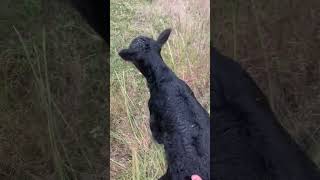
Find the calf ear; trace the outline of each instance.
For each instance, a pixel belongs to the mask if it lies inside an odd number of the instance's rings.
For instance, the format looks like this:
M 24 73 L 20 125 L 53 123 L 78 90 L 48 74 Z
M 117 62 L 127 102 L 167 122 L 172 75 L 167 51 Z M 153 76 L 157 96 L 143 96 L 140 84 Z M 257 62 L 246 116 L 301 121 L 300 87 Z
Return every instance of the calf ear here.
M 169 37 L 171 32 L 171 29 L 167 29 L 163 31 L 162 31 L 158 37 L 157 40 L 158 43 L 162 46 L 165 44 Z
M 120 57 L 124 60 L 128 61 L 132 61 L 135 60 L 135 59 L 137 52 L 131 49 L 123 49 L 118 53 Z

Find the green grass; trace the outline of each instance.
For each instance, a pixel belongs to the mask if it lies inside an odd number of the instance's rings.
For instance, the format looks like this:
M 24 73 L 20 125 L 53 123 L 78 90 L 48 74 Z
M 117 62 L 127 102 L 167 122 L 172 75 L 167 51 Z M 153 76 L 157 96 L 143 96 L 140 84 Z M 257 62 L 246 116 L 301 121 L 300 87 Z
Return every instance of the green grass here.
M 61 1 L 19 0 L 5 0 L 0 7 L 0 36 L 0 138 L 1 142 L 0 155 L 0 179 L 80 179 L 95 179 L 106 176 L 106 159 L 108 151 L 105 139 L 107 119 L 106 101 L 108 65 L 107 60 L 107 52 L 101 41 L 76 12 Z M 112 1 L 111 42 L 110 52 L 111 76 L 110 88 L 111 100 L 111 171 L 114 179 L 155 179 L 163 174 L 166 166 L 162 147 L 154 143 L 151 137 L 149 128 L 147 102 L 149 96 L 143 76 L 131 65 L 123 61 L 118 57 L 117 52 L 120 48 L 126 47 L 135 36 L 142 34 L 155 37 L 159 32 L 168 27 L 173 28 L 173 34 L 163 50 L 163 57 L 171 68 L 190 85 L 202 104 L 209 109 L 209 65 L 209 41 L 208 18 L 192 19 L 188 28 L 186 23 L 177 19 L 149 1 L 136 0 L 132 1 Z M 191 12 L 190 16 L 196 16 Z
M 105 169 L 107 148 L 105 139 L 107 111 L 105 110 L 107 73 L 106 69 L 106 49 L 101 48 L 102 41 L 93 36 L 93 32 L 78 14 L 66 4 L 56 1 L 43 4 L 37 0 L 31 0 L 19 1 L 13 0 L 7 2 L 3 12 L 7 19 L 0 19 L 2 28 L 0 30 L 1 37 L 0 46 L 0 121 L 3 126 L 0 130 L 1 147 L 0 154 L 0 179 L 61 179 L 98 178 L 108 175 L 102 173 Z M 42 9 L 50 7 L 50 13 Z
M 117 1 L 111 0 L 111 45 L 110 49 L 111 83 L 110 89 L 111 103 L 111 175 L 112 179 L 131 179 L 135 180 L 146 179 L 156 179 L 163 175 L 166 169 L 165 159 L 162 146 L 158 145 L 152 140 L 149 128 L 149 113 L 147 107 L 147 103 L 149 96 L 147 86 L 143 77 L 132 65 L 119 58 L 117 51 L 128 46 L 132 39 L 139 35 L 146 35 L 150 37 L 156 38 L 161 31 L 169 27 L 173 29 L 173 32 L 162 51 L 162 55 L 167 64 L 176 72 L 178 76 L 186 81 L 191 87 L 202 104 L 209 110 L 209 29 L 208 17 L 197 17 L 195 12 L 200 11 L 196 8 L 188 15 L 196 19 L 190 19 L 189 24 L 180 21 L 162 7 L 148 1 L 136 0 L 130 2 L 123 0 Z
M 19 31 L 14 27 L 14 29 L 18 36 L 26 56 L 26 59 L 31 67 L 35 85 L 35 89 L 37 92 L 39 102 L 38 102 L 40 106 L 44 112 L 47 120 L 47 126 L 49 139 L 50 149 L 52 152 L 52 156 L 55 170 L 57 174 L 57 178 L 62 180 L 65 179 L 69 179 L 69 175 L 66 174 L 67 170 L 65 165 L 68 164 L 73 165 L 69 158 L 64 145 L 58 142 L 61 141 L 61 137 L 59 135 L 58 123 L 59 119 L 57 116 L 60 111 L 52 98 L 52 94 L 50 88 L 51 85 L 49 80 L 46 47 L 46 35 L 44 30 L 42 33 L 42 41 L 40 49 L 33 43 L 34 56 L 32 59 L 31 54 L 27 48 L 25 43 Z M 76 177 L 75 174 L 69 174 L 74 178 Z M 59 151 L 60 146 L 63 152 Z M 66 157 L 61 157 L 63 153 Z M 65 163 L 63 159 L 63 158 L 65 158 Z M 63 115 L 61 118 L 64 119 Z

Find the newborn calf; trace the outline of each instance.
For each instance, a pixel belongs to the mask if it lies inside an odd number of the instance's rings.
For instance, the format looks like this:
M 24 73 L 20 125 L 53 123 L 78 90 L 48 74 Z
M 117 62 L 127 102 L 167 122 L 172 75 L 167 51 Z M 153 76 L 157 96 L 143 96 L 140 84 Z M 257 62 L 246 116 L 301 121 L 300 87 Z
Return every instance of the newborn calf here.
M 150 93 L 149 105 L 150 117 L 150 126 L 153 137 L 159 143 L 164 145 L 168 166 L 167 173 L 160 179 L 176 180 L 191 179 L 192 174 L 197 174 L 204 180 L 209 180 L 210 142 L 210 129 L 209 115 L 205 109 L 199 104 L 192 91 L 186 83 L 177 77 L 173 71 L 166 65 L 161 56 L 161 49 L 169 37 L 171 30 L 167 29 L 160 34 L 157 40 L 142 36 L 135 38 L 130 45 L 128 49 L 123 49 L 118 53 L 123 59 L 132 62 L 135 66 L 143 75 L 146 79 Z

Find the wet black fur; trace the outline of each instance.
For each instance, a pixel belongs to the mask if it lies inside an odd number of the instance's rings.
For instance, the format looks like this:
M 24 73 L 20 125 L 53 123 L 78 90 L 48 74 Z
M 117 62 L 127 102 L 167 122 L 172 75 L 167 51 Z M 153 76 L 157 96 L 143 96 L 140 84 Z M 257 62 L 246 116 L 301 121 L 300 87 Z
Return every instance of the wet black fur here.
M 199 104 L 192 91 L 186 83 L 177 77 L 173 71 L 165 64 L 160 54 L 161 48 L 168 38 L 171 30 L 167 29 L 161 33 L 156 41 L 148 37 L 140 36 L 133 40 L 128 49 L 123 49 L 118 54 L 125 60 L 132 62 L 136 67 L 146 78 L 150 92 L 149 106 L 150 116 L 150 126 L 153 137 L 159 143 L 164 145 L 168 166 L 167 173 L 160 179 L 177 180 L 191 179 L 191 175 L 196 174 L 201 176 L 205 180 L 209 180 L 209 175 L 210 127 L 209 116 L 205 109 Z

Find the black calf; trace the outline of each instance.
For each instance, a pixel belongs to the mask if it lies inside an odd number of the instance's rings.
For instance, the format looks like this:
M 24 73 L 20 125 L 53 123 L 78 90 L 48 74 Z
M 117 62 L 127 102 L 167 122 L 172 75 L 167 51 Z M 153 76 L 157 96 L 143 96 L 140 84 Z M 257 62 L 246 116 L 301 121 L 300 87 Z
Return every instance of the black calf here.
M 212 169 L 214 170 L 213 179 L 218 180 L 319 180 L 320 176 L 316 167 L 306 156 L 277 121 L 270 107 L 266 98 L 254 82 L 238 63 L 220 54 L 213 48 L 211 62 L 211 82 L 213 86 L 211 93 L 211 104 L 213 116 L 213 128 L 212 139 L 213 156 Z
M 109 37 L 108 30 L 108 23 L 109 25 L 108 18 L 108 14 L 109 14 L 107 1 L 103 0 L 70 0 L 71 3 L 86 20 L 91 27 L 107 42 Z
M 164 145 L 168 166 L 167 173 L 161 179 L 168 179 L 176 180 L 191 179 L 191 175 L 196 174 L 201 176 L 205 180 L 209 180 L 209 150 L 210 128 L 209 116 L 205 109 L 199 104 L 188 85 L 176 76 L 173 71 L 167 67 L 162 58 L 160 52 L 162 47 L 169 37 L 171 30 L 167 29 L 161 33 L 156 41 L 148 37 L 140 36 L 133 40 L 128 49 L 123 49 L 118 54 L 125 60 L 132 62 L 136 67 L 144 76 L 147 80 L 148 85 L 150 92 L 149 106 L 150 116 L 150 126 L 152 134 L 157 142 Z

